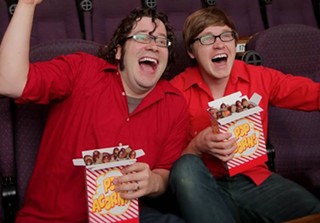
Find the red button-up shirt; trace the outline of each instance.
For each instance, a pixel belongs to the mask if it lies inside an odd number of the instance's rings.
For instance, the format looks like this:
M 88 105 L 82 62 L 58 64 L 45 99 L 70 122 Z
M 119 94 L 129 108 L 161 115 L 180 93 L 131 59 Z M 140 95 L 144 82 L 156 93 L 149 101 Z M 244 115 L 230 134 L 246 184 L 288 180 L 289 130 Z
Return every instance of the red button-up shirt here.
M 30 101 L 45 104 L 51 103 L 51 108 L 33 173 L 26 192 L 24 206 L 18 215 L 17 222 L 84 222 L 88 222 L 85 177 L 84 167 L 75 167 L 71 159 L 80 158 L 83 150 L 116 146 L 120 144 L 129 145 L 134 149 L 143 149 L 146 154 L 137 160 L 148 163 L 151 169 L 159 168 L 170 169 L 172 164 L 181 154 L 182 149 L 186 146 L 188 128 L 188 111 L 184 98 L 178 90 L 170 85 L 168 81 L 160 81 L 157 85 L 141 102 L 133 112 L 129 115 L 127 99 L 117 67 L 89 54 L 80 53 L 57 58 L 49 62 L 42 62 L 31 64 L 27 83 L 22 95 L 17 101 L 21 103 Z
M 224 96 L 240 91 L 242 92 L 242 95 L 246 95 L 250 98 L 255 92 L 263 97 L 259 105 L 263 110 L 260 114 L 262 120 L 264 135 L 267 136 L 268 118 L 268 104 L 280 107 L 309 111 L 316 110 L 320 110 L 320 83 L 316 83 L 307 78 L 299 76 L 295 76 L 288 74 L 286 75 L 276 70 L 260 66 L 249 65 L 241 61 L 236 60 L 232 69 L 229 80 L 225 89 Z M 203 79 L 197 67 L 187 68 L 187 69 L 179 75 L 176 76 L 171 82 L 174 86 L 181 90 L 185 97 L 189 106 L 190 120 L 191 127 L 189 137 L 190 141 L 198 132 L 211 125 L 209 115 L 207 111 L 208 103 L 214 99 L 208 86 Z M 266 165 L 261 165 L 252 168 L 242 173 L 249 176 L 258 186 L 271 174 Z M 222 162 L 215 157 L 204 154 L 203 158 L 205 163 L 214 176 L 223 176 L 227 174 L 226 170 L 223 166 Z

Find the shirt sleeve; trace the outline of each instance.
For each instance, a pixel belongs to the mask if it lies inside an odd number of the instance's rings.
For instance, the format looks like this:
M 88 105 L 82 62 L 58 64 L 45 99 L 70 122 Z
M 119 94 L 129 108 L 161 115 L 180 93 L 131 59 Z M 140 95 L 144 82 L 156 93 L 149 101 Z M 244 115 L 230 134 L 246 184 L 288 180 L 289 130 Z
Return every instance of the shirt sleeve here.
M 28 79 L 25 87 L 21 97 L 16 100 L 16 102 L 21 103 L 32 102 L 42 104 L 47 104 L 55 100 L 61 100 L 66 97 L 70 95 L 72 91 L 74 81 L 77 75 L 81 69 L 81 65 L 83 60 L 83 54 L 71 54 L 67 56 L 60 56 L 53 59 L 49 61 L 42 62 L 38 62 L 30 64 L 29 68 Z
M 270 87 L 270 103 L 275 106 L 285 108 L 307 111 L 311 111 L 320 110 L 320 83 L 316 82 L 311 79 L 306 77 L 288 74 L 284 74 L 278 71 L 270 69 L 268 72 L 271 76 Z

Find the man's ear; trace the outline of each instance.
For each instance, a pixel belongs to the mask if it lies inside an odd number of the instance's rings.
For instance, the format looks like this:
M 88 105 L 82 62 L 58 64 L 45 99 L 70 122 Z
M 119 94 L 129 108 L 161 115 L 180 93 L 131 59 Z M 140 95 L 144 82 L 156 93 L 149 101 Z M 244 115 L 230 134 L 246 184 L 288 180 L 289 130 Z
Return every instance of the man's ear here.
M 187 52 L 188 54 L 191 59 L 195 59 L 195 58 L 192 52 L 188 51 Z
M 115 57 L 116 60 L 120 60 L 121 56 L 121 46 L 119 45 L 117 45 L 116 52 L 117 50 Z

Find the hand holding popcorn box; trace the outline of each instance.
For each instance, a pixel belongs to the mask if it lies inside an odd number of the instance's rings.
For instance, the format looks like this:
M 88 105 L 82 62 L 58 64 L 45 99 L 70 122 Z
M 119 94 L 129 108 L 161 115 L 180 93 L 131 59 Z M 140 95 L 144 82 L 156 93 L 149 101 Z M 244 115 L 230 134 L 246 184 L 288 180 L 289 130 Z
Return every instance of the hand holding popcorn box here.
M 74 159 L 73 162 L 75 166 L 86 166 L 86 179 L 88 203 L 89 223 L 95 223 L 106 222 L 139 223 L 139 208 L 138 199 L 128 200 L 121 198 L 120 194 L 114 191 L 113 179 L 122 175 L 121 169 L 126 166 L 136 162 L 136 158 L 144 155 L 143 150 L 133 150 L 127 145 L 121 146 L 83 151 L 82 153 L 83 159 Z
M 230 176 L 235 175 L 251 168 L 252 167 L 265 163 L 267 160 L 266 148 L 260 114 L 262 108 L 258 106 L 261 99 L 261 96 L 255 93 L 249 100 L 246 96 L 242 96 L 241 92 L 238 92 L 213 101 L 208 103 L 209 107 L 208 111 L 209 111 L 212 123 L 212 128 L 215 133 L 221 132 L 223 133 L 228 132 L 232 133 L 232 137 L 237 138 L 237 147 L 233 159 L 226 163 Z

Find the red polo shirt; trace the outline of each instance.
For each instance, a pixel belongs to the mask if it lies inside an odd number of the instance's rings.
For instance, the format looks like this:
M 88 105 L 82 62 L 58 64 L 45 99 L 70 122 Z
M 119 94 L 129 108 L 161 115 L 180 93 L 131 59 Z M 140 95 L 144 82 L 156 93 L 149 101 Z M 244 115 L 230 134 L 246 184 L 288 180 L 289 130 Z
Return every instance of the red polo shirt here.
M 286 75 L 276 70 L 260 66 L 249 65 L 241 61 L 236 60 L 232 69 L 229 80 L 224 93 L 225 96 L 238 91 L 241 91 L 243 95 L 247 95 L 250 98 L 255 92 L 263 97 L 259 105 L 264 110 L 261 113 L 264 135 L 267 136 L 268 113 L 268 108 L 269 104 L 280 107 L 307 111 L 320 110 L 320 83 L 316 83 L 307 78 L 299 76 L 295 76 L 288 74 Z M 208 103 L 214 99 L 209 88 L 203 79 L 197 67 L 188 68 L 179 75 L 174 78 L 171 82 L 174 86 L 181 90 L 185 97 L 189 106 L 190 120 L 191 127 L 189 135 L 189 139 L 193 138 L 202 130 L 211 125 L 209 115 L 207 111 Z M 221 161 L 214 157 L 204 153 L 203 159 L 207 166 L 214 176 L 222 176 L 227 174 L 226 170 L 223 166 Z M 258 185 L 264 181 L 270 174 L 270 172 L 265 164 L 261 166 L 257 166 L 243 173 L 248 176 Z
M 181 154 L 182 149 L 186 146 L 188 119 L 187 105 L 181 93 L 166 81 L 160 81 L 154 89 L 147 95 L 133 112 L 129 115 L 127 100 L 120 77 L 116 67 L 99 58 L 83 53 L 78 53 L 67 56 L 60 57 L 48 62 L 42 62 L 31 64 L 27 83 L 21 97 L 16 101 L 23 103 L 30 101 L 45 104 L 51 103 L 51 108 L 33 173 L 26 192 L 24 206 L 18 213 L 17 222 L 30 222 L 34 223 L 47 221 L 54 222 L 88 222 L 84 167 L 73 166 L 72 159 L 80 157 L 83 150 L 116 146 L 120 144 L 129 145 L 134 149 L 143 149 L 146 154 L 137 161 L 149 163 L 151 169 L 159 168 L 170 169 L 172 164 Z

